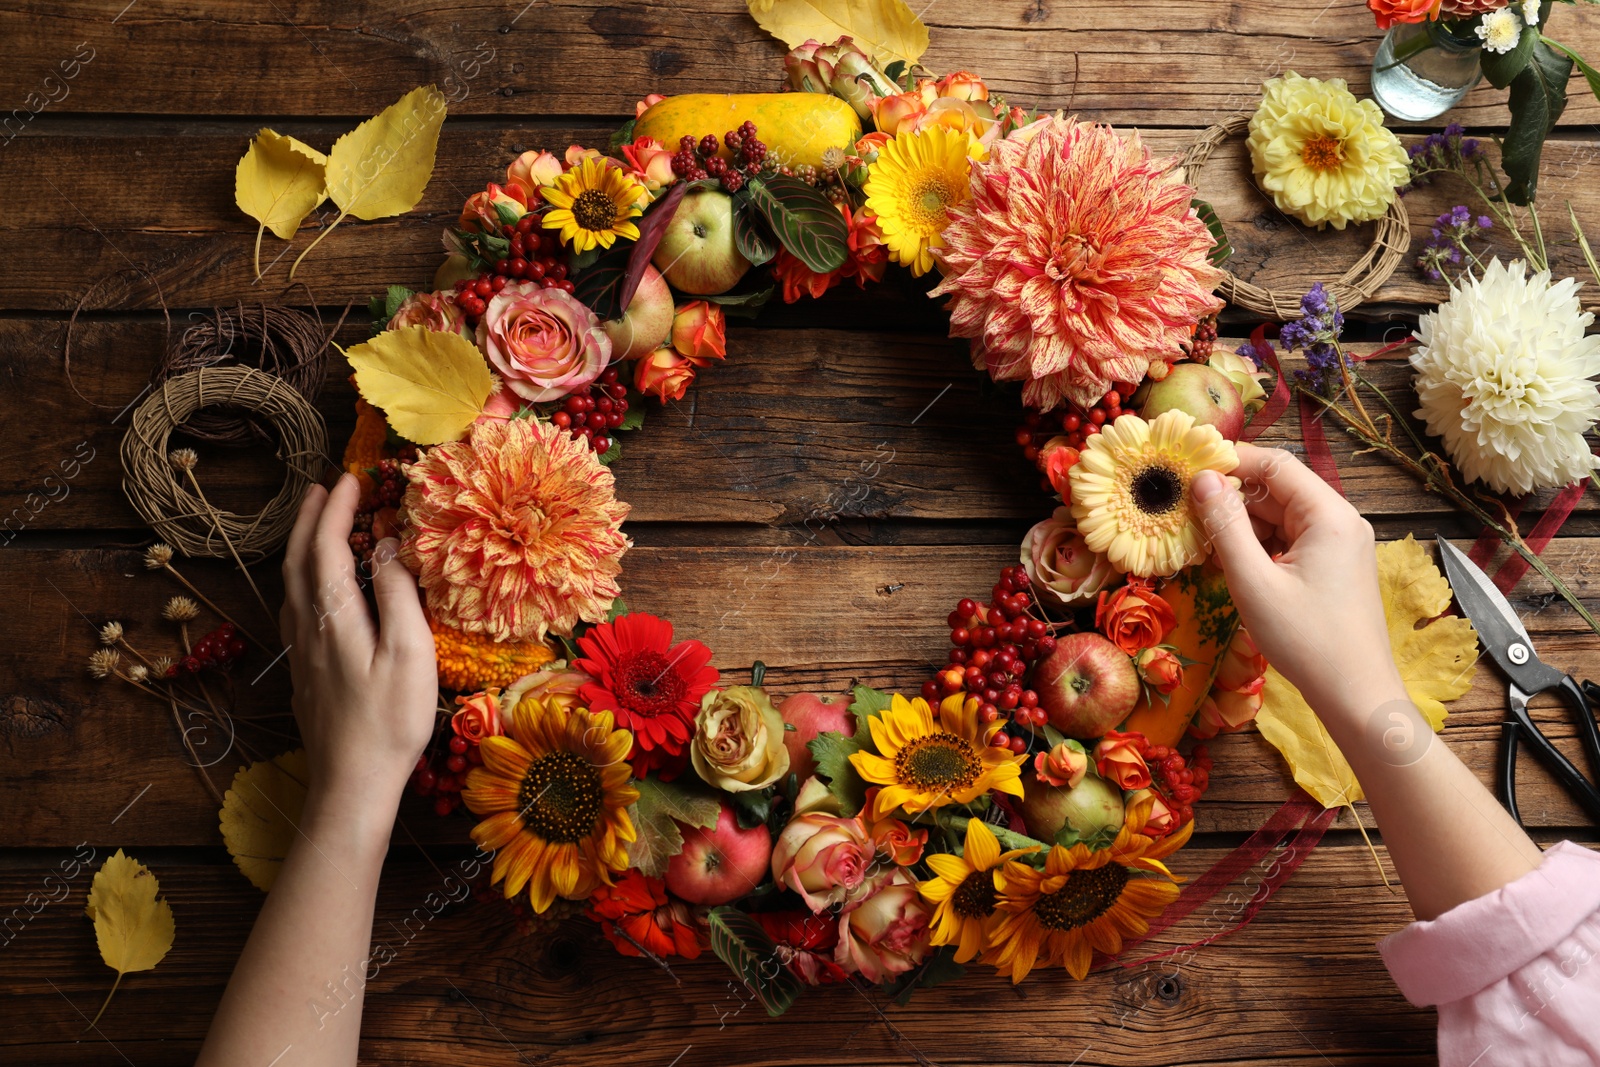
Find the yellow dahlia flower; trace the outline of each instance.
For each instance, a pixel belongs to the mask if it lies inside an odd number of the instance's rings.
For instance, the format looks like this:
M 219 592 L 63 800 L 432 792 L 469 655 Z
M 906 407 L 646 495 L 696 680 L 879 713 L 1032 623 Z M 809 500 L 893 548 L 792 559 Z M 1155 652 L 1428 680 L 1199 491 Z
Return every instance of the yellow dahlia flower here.
M 1250 123 L 1247 143 L 1256 179 L 1282 211 L 1317 229 L 1329 224 L 1341 231 L 1349 221 L 1366 222 L 1383 216 L 1409 175 L 1407 153 L 1393 132 L 1384 127 L 1381 109 L 1371 100 L 1356 100 L 1342 79 L 1305 78 L 1292 71 L 1263 83 L 1263 101 Z
M 1236 450 L 1212 425 L 1197 425 L 1188 413 L 1171 409 L 1148 422 L 1136 415 L 1123 415 L 1089 439 L 1069 474 L 1073 516 L 1089 550 L 1107 555 L 1114 567 L 1140 577 L 1168 576 L 1206 557 L 1205 537 L 1191 513 L 1191 481 L 1200 471 L 1210 469 L 1226 474 L 1239 465 Z
M 1010 749 L 989 745 L 989 739 L 1003 727 L 999 722 L 984 725 L 978 721 L 978 702 L 959 693 L 942 700 L 936 715 L 921 696 L 909 701 L 895 693 L 888 709 L 868 721 L 874 752 L 862 751 L 849 756 L 852 764 L 866 781 L 883 787 L 877 794 L 872 818 L 881 818 L 900 808 L 914 814 L 953 803 L 966 804 L 993 789 L 1021 797 L 1020 765 L 1025 757 L 1013 755 Z
M 630 220 L 642 214 L 641 200 L 647 199 L 649 193 L 644 186 L 621 169 L 594 158 L 588 158 L 555 180 L 553 185 L 542 187 L 539 192 L 552 207 L 543 217 L 542 228 L 558 230 L 560 240 L 571 245 L 575 252 L 581 253 L 595 247 L 610 248 L 618 237 L 636 240 L 639 236 L 638 227 Z
M 935 127 L 916 132 L 901 132 L 883 145 L 876 160 L 868 167 L 868 179 L 864 186 L 867 210 L 875 216 L 893 261 L 910 268 L 913 276 L 922 276 L 934 265 L 933 249 L 944 247 L 942 233 L 949 220 L 946 208 L 964 202 L 969 196 L 969 141 L 965 133 L 945 127 Z

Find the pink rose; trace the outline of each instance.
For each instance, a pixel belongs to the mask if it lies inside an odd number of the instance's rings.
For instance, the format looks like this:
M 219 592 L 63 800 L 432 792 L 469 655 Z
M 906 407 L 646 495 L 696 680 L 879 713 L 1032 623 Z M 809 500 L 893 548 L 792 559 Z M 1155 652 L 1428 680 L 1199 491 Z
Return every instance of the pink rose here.
M 558 399 L 595 380 L 611 359 L 611 343 L 593 312 L 572 296 L 557 288 L 546 289 L 529 282 L 513 282 L 491 298 L 477 328 L 477 344 L 509 389 L 527 401 L 540 402 Z
M 1263 703 L 1264 678 L 1260 678 L 1247 691 L 1231 691 L 1215 689 L 1202 704 L 1188 732 L 1198 739 L 1209 739 L 1220 733 L 1238 732 L 1253 722 Z
M 642 393 L 653 395 L 663 402 L 669 399 L 681 400 L 695 377 L 696 371 L 695 364 L 669 347 L 662 347 L 637 360 L 635 370 L 635 388 Z
M 1095 756 L 1099 775 L 1126 791 L 1144 789 L 1151 785 L 1152 776 L 1141 750 L 1144 746 L 1145 738 L 1138 732 L 1123 733 L 1113 730 L 1107 732 L 1095 748 Z
M 437 332 L 454 332 L 471 339 L 472 332 L 462 311 L 456 301 L 455 291 L 414 293 L 403 301 L 387 324 L 385 329 L 394 330 L 410 326 L 421 326 Z
M 896 868 L 877 861 L 877 847 L 862 820 L 837 815 L 837 803 L 814 777 L 803 786 L 795 802 L 796 811 L 773 846 L 771 871 L 775 882 L 796 892 L 814 913 L 833 907 L 851 907 L 890 875 Z
M 507 185 L 516 187 L 524 193 L 524 202 L 531 202 L 541 188 L 552 185 L 563 172 L 562 162 L 548 151 L 536 151 L 530 150 L 522 153 L 507 168 Z
M 725 314 L 722 305 L 704 300 L 695 300 L 676 309 L 671 332 L 672 347 L 698 367 L 705 367 L 714 359 L 723 359 L 726 353 L 725 332 Z
M 653 93 L 648 95 L 641 100 L 636 102 L 636 118 L 641 117 L 648 108 L 661 101 L 667 98 L 665 94 Z
M 907 972 L 921 963 L 930 947 L 930 912 L 921 897 L 914 880 L 898 870 L 893 879 L 840 917 L 835 960 L 847 971 L 859 973 L 873 983 Z
M 1169 696 L 1182 684 L 1184 667 L 1178 656 L 1167 647 L 1153 647 L 1142 651 L 1133 659 L 1142 681 L 1162 696 Z
M 670 185 L 678 179 L 672 168 L 673 151 L 651 137 L 639 137 L 630 144 L 622 145 L 620 151 L 629 164 L 628 172 L 652 190 Z
M 527 197 L 518 186 L 503 187 L 494 183 L 489 183 L 484 192 L 474 194 L 467 199 L 457 222 L 460 230 L 497 234 L 505 221 L 501 213 L 503 208 L 514 222 L 527 212 Z
M 1070 740 L 1055 745 L 1047 751 L 1039 752 L 1035 757 L 1035 771 L 1039 779 L 1049 785 L 1060 788 L 1074 788 L 1082 782 L 1087 773 L 1089 762 L 1087 754 L 1080 744 Z
M 525 696 L 556 704 L 566 711 L 580 704 L 579 693 L 582 686 L 594 681 L 586 672 L 566 668 L 565 661 L 558 660 L 515 681 L 502 692 L 500 702 L 502 715 L 509 715 L 512 710 Z
M 1138 832 L 1148 837 L 1158 839 L 1169 835 L 1181 825 L 1180 814 L 1160 793 L 1152 789 L 1145 789 L 1134 793 L 1128 800 L 1127 805 L 1130 809 L 1141 801 L 1148 800 L 1152 803 L 1143 827 Z
M 470 696 L 458 696 L 455 701 L 461 708 L 451 717 L 452 730 L 471 744 L 481 744 L 483 738 L 502 735 L 498 689 L 492 689 Z
M 1119 577 L 1107 558 L 1090 550 L 1084 539 L 1077 533 L 1070 508 L 1057 507 L 1052 516 L 1030 529 L 1022 544 L 1020 558 L 1039 596 L 1046 601 L 1062 606 L 1091 598 Z

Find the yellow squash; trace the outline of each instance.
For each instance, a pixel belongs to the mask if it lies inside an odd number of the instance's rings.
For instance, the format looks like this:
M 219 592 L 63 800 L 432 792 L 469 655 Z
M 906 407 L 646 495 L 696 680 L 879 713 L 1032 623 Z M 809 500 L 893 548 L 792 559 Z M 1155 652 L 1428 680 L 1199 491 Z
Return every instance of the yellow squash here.
M 1173 607 L 1178 623 L 1166 641 L 1187 661 L 1180 686 L 1165 701 L 1158 695 L 1152 696 L 1148 689 L 1121 729 L 1142 732 L 1153 745 L 1175 746 L 1210 690 L 1221 659 L 1231 641 L 1239 621 L 1221 572 L 1211 565 L 1197 565 L 1163 581 L 1158 594 Z
M 822 167 L 823 153 L 830 148 L 850 149 L 863 133 L 861 122 L 852 107 L 839 98 L 819 93 L 792 92 L 757 94 L 688 94 L 669 97 L 649 107 L 634 123 L 634 137 L 649 136 L 675 151 L 683 135 L 693 136 L 697 141 L 708 133 L 720 138 L 746 121 L 755 123 L 758 139 L 767 146 L 768 154 L 786 165 Z M 718 154 L 729 156 L 725 147 Z

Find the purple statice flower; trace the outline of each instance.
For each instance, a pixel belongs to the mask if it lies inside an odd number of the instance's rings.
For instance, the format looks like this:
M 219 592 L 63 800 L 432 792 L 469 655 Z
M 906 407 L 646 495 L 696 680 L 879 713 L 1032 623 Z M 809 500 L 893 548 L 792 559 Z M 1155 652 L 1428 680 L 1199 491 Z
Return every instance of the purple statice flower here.
M 1467 256 L 1476 261 L 1470 242 L 1481 238 L 1494 224 L 1488 216 L 1474 216 L 1465 205 L 1458 205 L 1438 216 L 1416 260 L 1417 267 L 1424 276 L 1434 281 L 1446 280 L 1447 268 L 1461 265 Z
M 1303 350 L 1308 369 L 1295 372 L 1299 379 L 1326 394 L 1339 372 L 1342 351 L 1337 344 L 1345 321 L 1331 293 L 1330 295 L 1319 281 L 1303 297 L 1301 303 L 1301 317 L 1286 324 L 1280 329 L 1280 341 L 1287 351 Z
M 1411 169 L 1411 180 L 1400 192 L 1431 183 L 1431 173 L 1437 171 L 1464 173 L 1468 162 L 1477 160 L 1481 154 L 1481 144 L 1475 139 L 1465 137 L 1463 126 L 1452 122 L 1443 131 L 1431 134 L 1407 148 Z
M 1275 350 L 1270 340 L 1263 337 L 1259 346 L 1251 341 L 1246 341 L 1235 347 L 1235 353 L 1252 361 L 1258 370 L 1268 367 L 1268 359 L 1275 355 Z

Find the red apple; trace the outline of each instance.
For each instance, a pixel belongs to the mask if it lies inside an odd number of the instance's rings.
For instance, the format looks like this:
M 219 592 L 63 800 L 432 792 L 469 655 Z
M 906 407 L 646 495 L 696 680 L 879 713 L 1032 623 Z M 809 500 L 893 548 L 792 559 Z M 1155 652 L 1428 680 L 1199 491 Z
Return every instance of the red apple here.
M 684 848 L 669 861 L 665 877 L 668 890 L 688 903 L 712 906 L 732 902 L 752 892 L 766 876 L 771 850 L 771 837 L 764 825 L 747 830 L 739 827 L 733 807 L 723 802 L 715 828 L 683 827 Z
M 1237 440 L 1245 421 L 1245 411 L 1237 389 L 1224 374 L 1204 364 L 1185 362 L 1176 365 L 1165 379 L 1150 385 L 1139 413 L 1145 420 L 1153 420 L 1157 415 L 1170 410 L 1184 411 L 1193 417 L 1197 425 L 1213 425 L 1228 441 Z
M 724 293 L 736 285 L 751 265 L 736 246 L 733 199 L 727 194 L 715 189 L 700 189 L 685 195 L 666 228 L 651 261 L 675 289 L 693 295 L 714 295 Z
M 612 342 L 614 361 L 638 358 L 662 346 L 670 336 L 674 313 L 674 301 L 665 279 L 652 265 L 646 265 L 637 288 L 624 314 L 619 318 L 602 323 L 602 328 Z
M 1066 736 L 1080 740 L 1095 740 L 1122 721 L 1134 708 L 1141 694 L 1140 680 L 1131 658 L 1105 637 L 1095 632 L 1077 632 L 1058 638 L 1054 652 L 1036 666 L 1033 687 L 1039 694 L 1039 706 L 1046 711 L 1050 724 Z
M 1112 783 L 1093 774 L 1088 775 L 1075 787 L 1054 787 L 1030 774 L 1025 779 L 1023 800 L 1019 806 L 1030 836 L 1049 844 L 1063 828 L 1070 827 L 1086 838 L 1109 831 L 1114 832 L 1123 825 L 1124 805 L 1121 791 Z
M 816 762 L 807 745 L 813 739 L 823 732 L 834 732 L 853 737 L 856 721 L 849 710 L 852 696 L 820 697 L 812 693 L 798 693 L 778 703 L 778 709 L 786 725 L 795 727 L 785 731 L 783 740 L 790 757 L 790 769 L 802 783 L 816 772 Z

